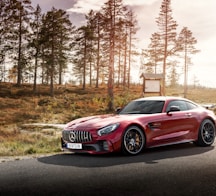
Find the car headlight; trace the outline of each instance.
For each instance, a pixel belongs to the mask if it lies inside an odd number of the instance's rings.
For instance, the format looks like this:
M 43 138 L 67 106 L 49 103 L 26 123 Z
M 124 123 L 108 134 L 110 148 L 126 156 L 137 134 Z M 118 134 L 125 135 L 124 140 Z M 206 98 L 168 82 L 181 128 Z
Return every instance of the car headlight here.
M 98 130 L 98 132 L 97 132 L 99 136 L 100 136 L 111 133 L 112 132 L 116 130 L 119 125 L 119 123 L 115 123 L 117 124 L 113 124 L 102 128 L 103 129 Z

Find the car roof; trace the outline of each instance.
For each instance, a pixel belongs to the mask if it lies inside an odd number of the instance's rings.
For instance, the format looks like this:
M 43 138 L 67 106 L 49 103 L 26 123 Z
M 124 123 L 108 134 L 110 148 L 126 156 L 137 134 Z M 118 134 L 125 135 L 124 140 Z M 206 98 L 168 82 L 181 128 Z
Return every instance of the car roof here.
M 133 101 L 138 101 L 153 100 L 161 101 L 174 100 L 183 100 L 193 102 L 189 100 L 181 97 L 169 96 L 152 96 L 150 97 L 139 98 Z

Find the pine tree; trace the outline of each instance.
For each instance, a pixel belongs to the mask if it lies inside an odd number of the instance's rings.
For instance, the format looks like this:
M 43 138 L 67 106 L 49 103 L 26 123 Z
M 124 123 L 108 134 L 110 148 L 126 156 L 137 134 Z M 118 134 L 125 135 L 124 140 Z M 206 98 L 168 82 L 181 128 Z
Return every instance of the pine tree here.
M 197 41 L 193 36 L 192 33 L 187 27 L 183 27 L 179 35 L 178 41 L 178 45 L 181 46 L 181 52 L 183 53 L 184 63 L 184 97 L 186 97 L 187 93 L 187 82 L 188 78 L 189 66 L 191 63 L 191 55 L 196 53 L 200 51 L 196 50 L 194 45 L 198 42 Z
M 33 92 L 36 93 L 37 82 L 38 62 L 41 55 L 41 35 L 40 33 L 42 25 L 42 16 L 41 9 L 39 5 L 37 5 L 36 9 L 33 14 L 33 18 L 30 24 L 31 28 L 31 33 L 32 31 L 29 42 L 30 51 L 29 51 L 32 57 L 33 56 L 34 58 L 34 77 Z
M 67 53 L 70 49 L 70 45 L 69 43 L 72 26 L 68 16 L 65 11 L 61 10 L 62 9 L 58 10 L 53 7 L 51 11 L 48 12 L 43 16 L 42 21 L 42 27 L 41 31 L 42 39 L 41 38 L 42 43 L 43 53 L 43 66 L 45 66 L 47 75 L 50 81 L 50 96 L 54 96 L 54 81 L 57 74 L 59 74 L 59 78 L 61 81 L 61 75 L 63 71 L 66 67 L 66 63 L 68 59 Z
M 96 16 L 96 14 L 93 10 L 89 10 L 91 11 L 86 15 L 87 25 L 87 26 L 89 30 L 88 37 L 88 45 L 87 58 L 89 66 L 89 85 L 92 86 L 93 74 L 94 76 L 95 69 L 97 65 L 96 58 L 97 60 L 97 55 L 96 55 L 98 47 L 98 45 L 97 40 L 98 42 L 97 35 L 97 20 L 95 20 Z M 97 44 L 97 48 L 96 46 Z
M 138 29 L 137 24 L 137 20 L 136 20 L 134 12 L 131 10 L 130 9 L 127 13 L 127 19 L 126 17 L 128 29 L 128 68 L 127 81 L 128 79 L 127 83 L 128 89 L 130 86 L 130 82 L 131 68 L 132 58 L 135 54 L 136 56 L 138 55 L 137 52 L 133 51 L 134 46 L 135 46 L 134 42 L 138 41 L 137 40 L 135 37 L 136 33 Z
M 75 41 L 76 41 L 75 52 L 74 58 L 73 61 L 75 65 L 74 70 L 77 74 L 78 76 L 79 74 L 81 78 L 82 76 L 82 84 L 84 90 L 86 87 L 86 83 L 87 71 L 91 71 L 91 67 L 87 67 L 87 65 L 90 61 L 91 64 L 92 48 L 93 47 L 92 44 L 93 34 L 92 30 L 90 26 L 86 25 L 87 26 L 83 26 L 77 29 L 77 35 Z
M 152 33 L 151 39 L 150 37 L 151 41 L 151 42 L 148 47 L 149 57 L 150 57 L 149 60 L 148 65 L 153 66 L 154 68 L 154 73 L 157 74 L 157 67 L 159 63 L 159 62 L 163 61 L 162 52 L 161 47 L 162 49 L 161 44 L 161 39 L 159 34 L 158 33 L 154 33 L 153 35 Z
M 7 0 L 4 0 L 0 1 L 0 33 L 0 83 L 4 78 L 5 80 L 5 67 L 4 65 L 6 56 L 7 48 L 6 42 L 7 38 L 6 37 L 8 28 L 7 21 L 7 17 L 8 19 L 6 8 L 8 3 Z
M 144 73 L 154 73 L 154 65 L 151 61 L 151 55 L 148 49 L 142 49 L 142 51 L 140 57 L 141 67 L 140 65 L 139 74 L 142 75 Z
M 115 61 L 117 66 L 113 67 L 117 70 L 115 73 L 114 77 L 117 78 L 117 87 L 118 85 L 118 88 L 121 83 L 125 89 L 126 85 L 126 81 L 127 65 L 128 61 L 127 57 L 128 51 L 128 28 L 126 24 L 126 22 L 124 18 L 121 18 L 116 25 L 116 30 L 115 49 L 115 54 L 116 56 Z
M 6 10 L 7 2 L 6 0 L 2 0 L 0 3 L 0 24 L 1 22 L 0 29 L 0 65 L 4 62 L 5 58 L 5 42 L 7 25 L 6 20 L 7 22 L 7 14 Z
M 27 46 L 28 40 L 27 42 L 29 32 L 28 29 L 29 29 L 29 25 L 31 14 L 33 8 L 31 5 L 31 0 L 12 0 L 9 5 L 9 9 L 11 9 L 10 16 L 9 16 L 12 22 L 11 30 L 10 41 L 13 51 L 13 53 L 18 56 L 15 56 L 14 58 L 17 68 L 17 85 L 20 86 L 23 79 L 23 71 L 25 67 L 26 67 L 28 63 L 27 50 Z
M 101 47 L 102 43 L 101 45 L 102 34 L 103 36 L 102 31 L 102 25 L 103 21 L 102 18 L 102 14 L 99 12 L 98 11 L 95 15 L 94 22 L 95 20 L 95 32 L 96 46 L 97 44 L 96 51 L 96 82 L 95 87 L 98 88 L 99 86 L 99 78 L 102 66 L 101 63 L 102 56 Z
M 159 34 L 161 38 L 161 40 L 163 40 L 162 46 L 163 56 L 163 74 L 164 76 L 162 82 L 163 94 L 165 94 L 165 84 L 167 65 L 167 57 L 173 55 L 176 51 L 176 32 L 177 24 L 174 20 L 172 16 L 171 1 L 172 0 L 163 0 L 160 10 L 159 16 L 156 20 L 157 23 L 160 31 L 159 30 Z
M 74 31 L 75 27 L 72 24 L 69 18 L 69 15 L 65 12 L 67 11 L 59 10 L 59 23 L 61 24 L 59 27 L 60 35 L 59 39 L 58 58 L 58 68 L 59 82 L 58 82 L 61 86 L 62 82 L 62 76 L 64 72 L 64 71 L 67 67 L 67 64 L 69 61 L 71 53 L 71 40 L 72 40 L 74 35 Z
M 180 75 L 177 71 L 178 65 L 177 67 L 178 62 L 176 61 L 172 62 L 170 65 L 171 69 L 170 73 L 168 77 L 170 84 L 171 87 L 173 88 L 177 86 Z
M 114 91 L 113 93 L 114 87 L 114 77 L 115 69 L 114 71 L 115 55 L 115 50 L 117 34 L 117 29 L 118 31 L 117 25 L 121 18 L 124 17 L 123 13 L 125 12 L 125 8 L 123 5 L 122 0 L 108 0 L 104 5 L 104 7 L 102 8 L 104 20 L 104 24 L 106 24 L 107 25 L 103 27 L 105 32 L 104 37 L 107 42 L 108 48 L 107 48 L 109 56 L 108 75 L 108 96 L 109 100 L 108 107 L 109 111 L 114 109 Z

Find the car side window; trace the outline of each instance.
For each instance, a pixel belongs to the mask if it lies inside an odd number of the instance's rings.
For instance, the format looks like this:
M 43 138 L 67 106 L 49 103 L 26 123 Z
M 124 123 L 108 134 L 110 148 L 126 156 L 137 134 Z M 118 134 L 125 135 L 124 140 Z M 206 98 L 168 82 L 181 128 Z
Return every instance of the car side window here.
M 164 101 L 152 100 L 145 100 L 143 101 L 135 101 L 131 102 L 123 108 L 119 114 L 150 114 L 161 113 L 163 109 L 164 103 Z
M 187 103 L 185 101 L 181 100 L 173 100 L 175 101 L 171 101 L 168 105 L 167 110 L 166 108 L 166 112 L 170 110 L 171 106 L 175 106 L 179 107 L 180 111 L 183 111 L 188 110 Z
M 149 114 L 161 113 L 164 105 L 164 101 L 153 101 L 147 106 L 149 107 L 144 107 L 142 111 L 142 113 L 148 113 L 146 114 L 150 113 Z
M 189 110 L 192 109 L 199 107 L 198 106 L 190 102 L 187 102 L 187 106 Z

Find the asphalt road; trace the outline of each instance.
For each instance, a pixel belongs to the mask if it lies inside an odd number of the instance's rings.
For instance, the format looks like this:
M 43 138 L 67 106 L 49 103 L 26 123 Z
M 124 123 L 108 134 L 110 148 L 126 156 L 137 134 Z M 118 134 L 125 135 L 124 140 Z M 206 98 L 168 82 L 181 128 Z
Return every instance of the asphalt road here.
M 215 144 L 211 147 L 197 147 L 192 144 L 181 144 L 179 145 L 149 149 L 137 156 L 125 156 L 118 154 L 114 154 L 99 156 L 71 154 L 65 153 L 36 158 L 4 162 L 0 163 L 0 196 L 9 195 L 70 195 L 74 196 L 79 195 L 108 195 L 112 196 L 129 195 L 133 196 L 140 195 L 146 196 L 147 195 L 173 195 L 216 196 L 216 153 Z

